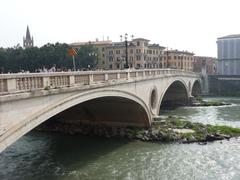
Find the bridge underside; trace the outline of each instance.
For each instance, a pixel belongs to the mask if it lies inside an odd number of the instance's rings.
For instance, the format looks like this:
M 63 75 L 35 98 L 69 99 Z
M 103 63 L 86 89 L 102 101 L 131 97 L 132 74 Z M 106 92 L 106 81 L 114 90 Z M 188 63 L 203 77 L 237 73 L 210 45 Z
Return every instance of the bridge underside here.
M 192 96 L 196 97 L 197 96 L 201 95 L 202 91 L 201 93 L 201 86 L 199 81 L 195 81 L 192 88 Z
M 149 119 L 147 114 L 142 106 L 135 102 L 131 100 L 125 98 L 119 97 L 101 97 L 103 98 L 98 98 L 84 102 L 68 109 L 60 113 L 49 119 L 51 121 L 69 123 L 74 123 L 95 125 L 102 124 L 112 126 L 149 126 Z
M 167 109 L 173 107 L 184 105 L 186 105 L 188 101 L 188 95 L 187 91 L 185 87 L 180 81 L 177 81 L 170 85 L 170 86 L 165 93 L 162 99 L 161 105 L 160 109 Z

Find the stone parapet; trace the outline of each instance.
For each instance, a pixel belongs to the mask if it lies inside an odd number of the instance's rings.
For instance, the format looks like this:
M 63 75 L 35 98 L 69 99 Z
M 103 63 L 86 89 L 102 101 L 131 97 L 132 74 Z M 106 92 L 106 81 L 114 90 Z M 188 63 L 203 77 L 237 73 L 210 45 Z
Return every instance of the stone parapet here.
M 165 75 L 177 75 L 186 76 L 199 77 L 199 74 L 190 71 L 186 71 L 177 69 L 145 69 L 137 70 L 127 69 L 125 70 L 101 71 L 89 71 L 67 72 L 63 72 L 41 73 L 25 73 L 3 74 L 0 75 L 0 96 L 13 93 L 26 92 L 38 90 L 46 90 L 53 89 L 61 87 L 66 87 L 88 85 L 93 84 L 106 83 L 110 81 L 117 81 L 122 82 L 124 79 L 125 81 L 132 80 L 139 80 L 151 78 L 160 76 Z

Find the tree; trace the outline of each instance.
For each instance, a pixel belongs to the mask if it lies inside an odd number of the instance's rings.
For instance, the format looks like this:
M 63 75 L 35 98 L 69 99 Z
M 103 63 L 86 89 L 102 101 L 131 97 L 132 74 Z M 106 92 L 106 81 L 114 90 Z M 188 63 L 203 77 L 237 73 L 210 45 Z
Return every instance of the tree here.
M 76 67 L 82 69 L 95 69 L 97 64 L 97 58 L 98 52 L 97 48 L 91 45 L 83 45 L 85 46 L 80 46 L 82 47 L 78 49 L 76 59 Z
M 0 48 L 0 73 L 13 72 L 18 72 L 23 70 L 26 71 L 34 72 L 38 69 L 42 69 L 44 67 L 48 69 L 56 65 L 56 69 L 65 70 L 71 69 L 73 67 L 72 62 L 72 57 L 68 56 L 69 44 L 63 44 L 59 43 L 51 44 L 49 43 L 39 48 L 37 47 L 28 48 L 24 49 L 20 46 L 16 46 L 12 48 L 8 48 L 6 49 Z M 91 45 L 82 46 L 78 51 L 76 58 L 76 65 L 77 69 L 85 69 L 89 68 L 93 69 L 96 67 L 97 59 L 97 49 Z

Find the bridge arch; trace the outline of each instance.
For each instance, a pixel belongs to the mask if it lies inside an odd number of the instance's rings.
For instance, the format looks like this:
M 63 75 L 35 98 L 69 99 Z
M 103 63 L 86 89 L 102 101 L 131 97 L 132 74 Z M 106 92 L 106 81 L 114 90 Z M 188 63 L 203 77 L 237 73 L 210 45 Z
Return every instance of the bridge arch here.
M 192 86 L 191 91 L 191 95 L 195 97 L 199 95 L 201 95 L 202 91 L 201 90 L 201 84 L 199 80 L 195 80 Z
M 164 107 L 173 107 L 181 105 L 183 105 L 187 104 L 187 103 L 189 96 L 188 86 L 186 84 L 182 79 L 178 79 L 169 83 L 164 90 L 161 97 L 159 101 L 158 110 L 158 114 L 160 114 L 160 110 Z
M 106 90 L 100 89 L 102 90 L 95 90 L 87 92 L 77 94 L 67 98 L 63 99 L 57 103 L 40 110 L 36 113 L 28 117 L 2 135 L 0 141 L 3 147 L 0 147 L 0 149 L 4 149 L 10 145 L 18 139 L 42 123 L 46 121 L 50 118 L 60 113 L 78 105 L 86 103 L 84 107 L 93 103 L 97 105 L 93 111 L 90 111 L 90 114 L 94 112 L 99 105 L 99 101 L 104 104 L 104 101 L 110 104 L 108 104 L 107 108 L 112 107 L 117 107 L 121 109 L 119 111 L 116 111 L 112 112 L 113 109 L 106 109 L 108 113 L 112 113 L 113 116 L 115 112 L 121 113 L 122 118 L 126 118 L 123 122 L 119 122 L 115 121 L 114 124 L 119 125 L 123 125 L 130 126 L 128 125 L 141 126 L 150 126 L 151 122 L 151 114 L 148 107 L 143 100 L 134 95 L 127 92 L 116 90 Z M 101 115 L 101 111 L 97 111 L 95 115 Z M 106 121 L 102 123 L 110 123 L 109 119 L 107 119 Z M 122 103 L 119 107 L 115 103 Z M 131 117 L 127 119 L 127 114 Z M 121 120 L 118 116 L 116 120 Z M 96 121 L 95 122 L 100 120 L 92 118 Z M 137 119 L 130 119 L 133 117 Z M 121 111 L 122 110 L 126 110 L 125 112 Z M 105 115 L 100 118 L 106 117 Z M 131 109 L 127 109 L 128 106 Z M 90 107 L 94 107 L 93 105 Z M 126 116 L 124 117 L 124 113 Z

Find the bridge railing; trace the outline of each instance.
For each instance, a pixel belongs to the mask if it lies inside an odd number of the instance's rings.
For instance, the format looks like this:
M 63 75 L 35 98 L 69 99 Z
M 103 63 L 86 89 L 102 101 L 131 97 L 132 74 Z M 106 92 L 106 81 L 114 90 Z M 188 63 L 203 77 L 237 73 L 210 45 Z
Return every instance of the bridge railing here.
M 5 94 L 23 92 L 39 90 L 47 90 L 56 88 L 76 86 L 92 85 L 93 84 L 106 83 L 112 81 L 120 81 L 118 82 L 129 80 L 152 78 L 152 77 L 164 75 L 193 75 L 197 76 L 197 74 L 193 72 L 176 69 L 149 69 L 133 70 L 127 69 L 129 70 L 123 70 L 101 71 L 89 71 L 67 72 L 63 72 L 41 73 L 25 73 L 3 74 L 0 75 L 0 96 Z

